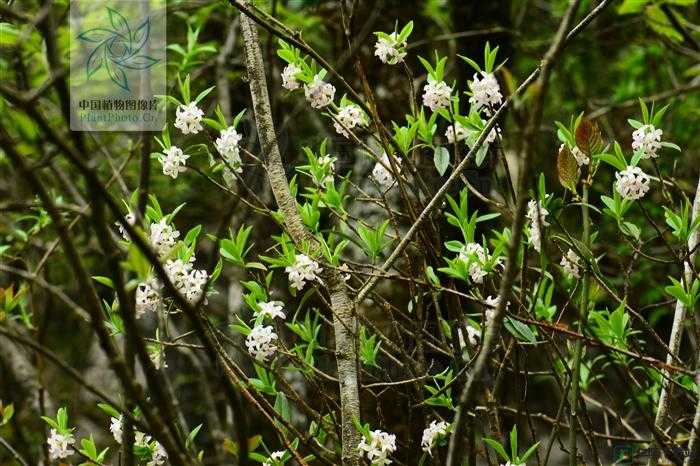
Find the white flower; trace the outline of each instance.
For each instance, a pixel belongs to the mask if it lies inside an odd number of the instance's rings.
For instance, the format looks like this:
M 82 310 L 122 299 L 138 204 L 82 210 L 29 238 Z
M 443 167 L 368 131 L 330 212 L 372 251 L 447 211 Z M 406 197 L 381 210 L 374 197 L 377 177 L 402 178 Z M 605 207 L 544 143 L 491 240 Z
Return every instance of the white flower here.
M 483 109 L 487 115 L 490 115 L 492 109 L 501 104 L 502 98 L 499 85 L 495 77 L 492 73 L 488 73 L 481 71 L 482 78 L 480 81 L 478 72 L 473 75 L 473 80 L 470 84 L 470 88 L 472 92 L 469 102 L 475 106 L 477 110 Z
M 530 220 L 530 236 L 529 241 L 533 246 L 536 251 L 541 252 L 541 228 L 550 225 L 546 222 L 546 218 L 549 213 L 547 209 L 545 209 L 541 202 L 538 202 L 534 200 L 529 200 L 528 207 L 527 216 Z
M 115 222 L 115 225 L 118 229 L 120 234 L 126 241 L 130 241 L 130 238 L 127 232 L 124 228 L 120 222 Z M 129 225 L 131 226 L 135 225 L 136 219 L 135 215 L 131 212 L 129 212 L 124 218 Z
M 405 49 L 407 44 L 405 40 L 401 42 L 398 41 L 398 34 L 394 32 L 387 37 L 379 37 L 375 45 L 375 56 L 379 57 L 380 61 L 386 64 L 394 65 L 402 61 L 406 55 L 406 51 Z
M 162 164 L 164 175 L 172 177 L 174 179 L 178 177 L 178 175 L 186 170 L 185 164 L 190 155 L 184 154 L 182 150 L 176 146 L 172 146 L 162 152 L 164 153 L 159 156 L 159 159 Z
M 197 303 L 201 297 L 208 279 L 208 273 L 204 270 L 193 269 L 192 264 L 194 258 L 191 258 L 190 262 L 185 263 L 182 259 L 170 260 L 164 266 L 166 274 L 179 293 L 191 304 Z
M 423 450 L 431 455 L 431 449 L 435 444 L 437 440 L 441 438 L 446 436 L 449 426 L 448 422 L 441 421 L 439 422 L 435 421 L 431 421 L 430 425 L 424 429 L 421 444 Z
M 463 140 L 468 137 L 469 133 L 468 129 L 457 121 L 454 125 L 449 125 L 445 133 L 446 138 L 447 136 L 448 143 L 453 144 L 455 141 L 455 132 L 456 134 L 458 142 Z
M 476 346 L 478 342 L 478 341 L 481 337 L 481 332 L 477 329 L 471 325 L 467 325 L 466 329 L 467 337 L 469 341 L 471 346 Z
M 156 280 L 150 279 L 139 284 L 136 290 L 135 297 L 135 310 L 136 318 L 138 319 L 148 312 L 157 312 L 161 299 L 158 290 L 159 286 Z
M 566 254 L 566 255 L 562 257 L 560 264 L 564 270 L 566 274 L 575 278 L 580 278 L 579 265 L 579 258 L 575 252 L 571 249 L 569 249 Z
M 180 232 L 167 223 L 167 218 L 162 218 L 159 222 L 150 224 L 150 241 L 151 245 L 155 250 L 158 256 L 162 258 L 168 255 L 175 245 L 177 239 L 180 235 Z
M 351 130 L 357 126 L 363 124 L 363 115 L 361 110 L 357 105 L 351 104 L 341 106 L 336 116 L 338 121 L 334 121 L 334 126 L 337 133 L 342 135 L 347 138 L 349 138 L 349 134 L 347 130 Z
M 322 108 L 332 103 L 335 92 L 335 87 L 329 83 L 327 83 L 321 79 L 319 75 L 315 75 L 311 83 L 305 85 L 304 88 L 306 98 L 312 107 L 317 109 Z
M 373 168 L 372 175 L 380 185 L 382 188 L 387 189 L 392 186 L 394 182 L 394 178 L 393 174 L 390 170 L 391 166 L 388 155 L 384 152 L 380 160 L 382 163 L 378 161 Z M 401 159 L 397 158 L 395 160 L 398 169 L 401 164 Z
M 122 439 L 123 431 L 122 433 L 123 424 L 123 420 L 121 415 L 119 418 L 113 417 L 110 418 L 110 425 L 109 429 L 118 445 L 122 443 Z
M 474 242 L 466 244 L 459 253 L 459 258 L 463 261 L 468 264 L 470 276 L 473 282 L 479 284 L 483 283 L 483 279 L 488 273 L 485 268 L 485 265 L 488 259 L 488 254 L 483 246 Z
M 632 147 L 634 151 L 642 151 L 642 158 L 646 159 L 659 157 L 657 153 L 661 146 L 661 139 L 663 132 L 661 129 L 656 129 L 652 124 L 648 124 L 642 126 L 633 132 L 632 136 L 633 138 Z
M 396 436 L 379 430 L 370 431 L 370 439 L 368 443 L 366 438 L 363 437 L 358 446 L 358 450 L 366 455 L 368 462 L 374 465 L 381 466 L 392 464 L 392 461 L 387 457 L 392 453 L 396 451 Z
M 190 271 L 190 273 L 183 278 L 180 292 L 190 304 L 194 304 L 198 302 L 201 297 L 208 279 L 208 271 L 195 269 Z
M 588 165 L 590 161 L 589 157 L 582 151 L 576 146 L 575 145 L 571 151 L 571 152 L 575 159 L 579 167 L 584 165 Z
M 256 316 L 259 315 L 270 318 L 270 319 L 279 318 L 285 319 L 285 313 L 281 311 L 283 311 L 283 303 L 280 301 L 272 301 L 268 302 L 259 302 L 258 305 L 260 309 L 259 312 L 256 312 Z
M 196 103 L 193 102 L 187 105 L 179 105 L 176 112 L 176 121 L 174 126 L 181 130 L 182 134 L 196 134 L 203 129 L 201 122 L 204 115 L 203 111 L 197 107 Z
M 650 178 L 639 167 L 633 166 L 628 166 L 625 170 L 616 173 L 616 177 L 615 188 L 622 197 L 629 200 L 636 200 L 645 196 L 649 189 Z
M 341 276 L 343 280 L 343 281 L 347 282 L 351 277 L 350 271 L 351 271 L 349 267 L 346 263 L 342 263 L 344 264 L 340 265 L 339 269 L 341 272 Z
M 496 309 L 499 305 L 501 301 L 501 296 L 492 297 L 494 296 L 489 296 L 485 299 L 484 303 L 486 307 L 485 314 L 487 322 L 494 318 Z M 507 310 L 511 302 L 506 302 L 505 309 Z
M 334 180 L 335 170 L 335 163 L 337 160 L 337 158 L 330 155 L 322 155 L 317 160 L 318 165 L 322 168 L 321 173 L 317 173 L 314 171 L 312 171 L 312 175 L 313 181 L 317 186 L 322 187 L 326 186 L 329 182 L 332 184 Z
M 278 464 L 286 452 L 284 450 L 282 451 L 276 451 L 272 453 L 267 461 L 263 462 L 263 466 L 273 466 Z
M 167 276 L 169 280 L 176 288 L 180 287 L 184 279 L 190 272 L 192 268 L 191 262 L 185 262 L 180 258 L 173 260 L 168 260 L 164 266 L 165 271 Z
M 217 150 L 222 156 L 225 162 L 224 166 L 223 175 L 224 180 L 229 187 L 235 185 L 235 173 L 239 173 L 243 172 L 238 144 L 242 140 L 242 135 L 238 133 L 234 127 L 229 127 L 221 131 L 220 137 L 216 139 L 215 144 Z
M 148 444 L 150 441 L 151 437 L 141 432 L 136 431 L 134 435 L 135 439 L 135 445 L 138 446 L 148 448 Z
M 241 162 L 238 145 L 243 136 L 232 126 L 221 131 L 220 136 L 215 141 L 215 146 L 217 150 L 233 169 L 237 171 L 240 169 L 240 162 Z
M 297 290 L 303 289 L 307 281 L 321 281 L 318 275 L 322 270 L 322 269 L 317 262 L 313 260 L 305 254 L 297 254 L 295 258 L 295 264 L 285 267 L 285 272 L 288 273 L 288 278 L 291 283 L 291 287 Z
M 502 466 L 526 466 L 525 463 L 511 463 L 509 460 L 507 463 L 503 464 L 500 465 Z
M 302 70 L 294 64 L 288 64 L 284 69 L 281 75 L 282 79 L 282 86 L 286 89 L 291 91 L 299 88 L 300 84 L 296 76 Z
M 448 106 L 450 102 L 451 92 L 451 88 L 443 81 L 438 82 L 429 80 L 429 81 L 424 88 L 423 100 L 423 104 L 431 109 L 432 112 L 440 108 L 444 108 Z
M 66 458 L 73 454 L 71 448 L 75 442 L 75 440 L 72 434 L 61 434 L 55 429 L 51 429 L 50 434 L 47 440 L 47 443 L 49 447 L 49 456 L 52 461 Z
M 259 325 L 254 327 L 246 338 L 245 343 L 249 353 L 257 360 L 262 361 L 268 360 L 277 350 L 275 343 L 277 336 L 273 331 L 273 327 Z
M 164 465 L 167 459 L 167 454 L 165 450 L 160 443 L 156 442 L 155 449 L 153 450 L 151 460 L 147 464 L 147 466 L 157 466 Z

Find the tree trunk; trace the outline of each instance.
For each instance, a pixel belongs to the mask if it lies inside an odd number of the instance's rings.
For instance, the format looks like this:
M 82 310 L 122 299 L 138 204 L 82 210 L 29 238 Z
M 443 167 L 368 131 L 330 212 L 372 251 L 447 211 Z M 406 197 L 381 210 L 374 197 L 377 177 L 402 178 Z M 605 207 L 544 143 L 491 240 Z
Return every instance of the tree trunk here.
M 261 146 L 262 157 L 276 202 L 284 216 L 286 229 L 296 244 L 300 244 L 304 241 L 311 241 L 314 245 L 314 238 L 304 226 L 297 210 L 296 202 L 290 192 L 277 142 L 275 130 L 270 108 L 265 71 L 257 30 L 253 21 L 241 13 L 241 29 L 244 41 L 245 59 L 255 118 Z M 361 437 L 353 425 L 353 419 L 360 420 L 356 339 L 356 322 L 353 305 L 340 274 L 334 270 L 328 270 L 324 275 L 329 290 L 333 315 L 337 363 L 341 405 L 342 457 L 343 466 L 359 466 L 359 455 L 357 447 Z

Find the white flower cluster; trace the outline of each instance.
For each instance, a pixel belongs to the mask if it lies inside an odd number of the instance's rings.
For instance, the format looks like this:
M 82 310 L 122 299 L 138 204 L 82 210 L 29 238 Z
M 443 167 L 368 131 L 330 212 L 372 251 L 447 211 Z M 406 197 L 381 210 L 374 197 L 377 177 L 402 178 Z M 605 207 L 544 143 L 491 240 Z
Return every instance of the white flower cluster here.
M 578 279 L 580 278 L 579 261 L 579 256 L 571 249 L 569 249 L 566 254 L 566 255 L 562 257 L 560 264 L 563 269 L 567 275 Z
M 267 318 L 273 319 L 278 318 L 285 319 L 285 313 L 283 312 L 284 304 L 280 301 L 271 301 L 267 302 L 261 302 L 257 303 L 260 311 L 255 312 L 255 316 L 261 315 Z
M 455 133 L 457 142 L 461 141 L 465 139 L 469 136 L 469 132 L 467 128 L 459 122 L 454 123 L 456 124 L 448 126 L 445 135 L 447 139 L 449 144 L 454 144 L 455 140 Z
M 642 151 L 642 158 L 646 159 L 658 157 L 658 151 L 661 147 L 661 138 L 664 132 L 660 129 L 656 129 L 652 124 L 648 124 L 642 126 L 633 132 L 632 137 L 633 137 L 632 148 L 635 151 Z
M 394 178 L 393 174 L 390 169 L 391 167 L 390 161 L 388 156 L 385 151 L 380 159 L 381 163 L 378 161 L 373 168 L 372 175 L 383 189 L 387 189 L 392 186 L 394 182 Z M 396 157 L 395 163 L 400 167 L 401 163 L 401 159 Z
M 120 234 L 126 242 L 131 240 L 127 232 L 124 228 L 121 223 L 117 221 L 114 225 L 117 227 Z M 134 226 L 136 222 L 136 216 L 130 211 L 124 218 L 129 225 Z
M 176 121 L 174 126 L 181 130 L 182 134 L 196 134 L 203 130 L 201 123 L 204 113 L 201 109 L 197 107 L 196 103 L 193 102 L 187 105 L 179 105 L 176 111 Z
M 423 104 L 428 107 L 433 111 L 441 108 L 445 108 L 449 106 L 451 95 L 451 88 L 443 81 L 433 81 L 429 79 L 424 88 L 423 100 Z
M 160 466 L 165 464 L 168 456 L 165 450 L 160 443 L 157 442 L 154 449 L 152 453 L 151 460 L 147 462 L 147 466 Z
M 189 262 L 184 262 L 182 259 L 170 260 L 164 266 L 166 274 L 179 293 L 191 304 L 198 302 L 201 297 L 208 279 L 208 274 L 206 270 L 194 269 L 192 265 L 194 258 L 193 256 Z
M 263 462 L 262 466 L 276 466 L 280 461 L 283 457 L 285 453 L 285 451 L 276 451 L 272 453 L 267 461 Z
M 175 245 L 178 237 L 180 236 L 180 232 L 167 223 L 167 219 L 165 217 L 156 223 L 151 223 L 150 228 L 150 243 L 160 258 L 164 258 L 171 252 Z
M 161 163 L 164 175 L 169 176 L 176 179 L 180 173 L 184 172 L 186 169 L 185 165 L 189 155 L 183 153 L 181 149 L 176 146 L 172 146 L 162 152 L 162 154 L 158 157 Z
M 407 44 L 405 40 L 400 42 L 398 40 L 398 34 L 394 32 L 387 37 L 379 37 L 375 45 L 375 51 L 374 55 L 378 57 L 382 63 L 393 65 L 401 62 L 406 55 L 406 48 Z
M 316 174 L 313 174 L 313 180 L 316 185 L 320 187 L 324 187 L 329 183 L 333 183 L 334 179 L 335 171 L 335 163 L 337 160 L 337 158 L 330 155 L 323 155 L 318 158 L 317 162 L 320 167 L 322 167 L 323 176 L 316 176 Z
M 220 136 L 215 141 L 215 146 L 217 150 L 221 155 L 225 161 L 224 176 L 225 181 L 231 186 L 235 177 L 233 172 L 242 173 L 241 160 L 238 145 L 242 138 L 235 128 L 231 126 L 221 131 Z
M 478 343 L 478 341 L 481 337 L 481 332 L 477 329 L 471 325 L 467 325 L 466 328 L 467 338 L 471 346 L 476 346 Z M 466 346 L 465 343 L 461 327 L 458 331 L 459 342 L 462 347 Z
M 485 267 L 489 259 L 488 251 L 479 243 L 472 242 L 466 244 L 459 253 L 459 258 L 466 263 L 469 268 L 469 273 L 472 281 L 477 284 L 483 283 L 483 279 L 488 273 Z
M 474 148 L 475 143 L 480 136 L 483 130 L 471 129 L 467 129 L 467 144 L 470 149 Z M 487 147 L 495 141 L 496 137 L 500 134 L 500 130 L 499 126 L 494 126 L 490 131 L 484 140 L 482 147 Z
M 49 449 L 49 456 L 52 461 L 59 459 L 67 458 L 69 456 L 73 453 L 71 449 L 75 442 L 75 440 L 72 434 L 61 434 L 55 429 L 51 429 L 47 442 Z
M 327 83 L 321 79 L 319 75 L 315 75 L 312 82 L 304 86 L 305 96 L 312 108 L 320 109 L 327 106 L 333 101 L 335 93 L 335 87 L 329 83 Z
M 392 463 L 388 456 L 396 451 L 396 436 L 379 430 L 370 431 L 370 435 L 369 444 L 364 436 L 358 445 L 358 450 L 367 457 L 370 464 L 381 466 L 388 465 Z
M 157 312 L 159 306 L 161 302 L 161 297 L 159 292 L 160 285 L 156 279 L 150 279 L 141 283 L 137 287 L 135 295 L 135 309 L 136 319 L 138 319 L 148 312 Z
M 300 88 L 300 83 L 295 76 L 303 70 L 292 63 L 289 63 L 284 69 L 281 74 L 282 80 L 282 86 L 286 89 L 291 91 Z
M 489 296 L 485 299 L 484 303 L 486 307 L 485 314 L 487 322 L 493 319 L 495 315 L 495 312 L 501 301 L 501 296 L 492 297 L 494 296 Z M 505 306 L 506 310 L 507 310 L 511 302 L 506 302 Z
M 588 156 L 575 145 L 570 151 L 574 157 L 576 161 L 578 166 L 580 167 L 584 165 L 587 165 L 591 162 Z M 560 151 L 567 149 L 566 144 L 561 144 L 559 150 Z
M 526 464 L 524 463 L 511 463 L 510 461 L 506 461 L 508 462 L 504 464 L 501 464 L 501 466 L 526 466 Z
M 546 218 L 549 213 L 547 209 L 545 209 L 541 202 L 538 202 L 534 200 L 529 200 L 528 207 L 527 216 L 530 220 L 530 236 L 529 241 L 537 252 L 541 252 L 541 228 L 550 225 L 546 222 Z
M 146 466 L 159 466 L 164 465 L 167 459 L 167 454 L 165 450 L 159 442 L 155 442 L 155 446 L 151 446 L 151 437 L 143 433 L 144 432 L 135 432 L 134 446 L 143 449 L 151 450 L 152 448 L 151 459 L 146 464 Z M 119 433 L 120 438 L 117 441 L 116 434 L 114 439 L 121 444 L 121 416 L 118 422 L 120 422 Z M 117 418 L 112 418 L 113 422 Z
M 649 189 L 650 177 L 637 166 L 628 166 L 625 170 L 615 173 L 616 179 L 615 188 L 622 197 L 629 200 L 635 200 L 640 199 L 645 196 Z
M 357 105 L 351 104 L 340 107 L 336 116 L 337 121 L 334 121 L 334 126 L 337 133 L 347 138 L 350 136 L 348 131 L 363 123 L 363 117 L 361 109 Z
M 110 417 L 110 430 L 116 442 L 121 445 L 123 440 L 123 415 L 118 418 L 114 417 Z M 157 466 L 165 464 L 165 460 L 167 459 L 167 454 L 160 443 L 156 442 L 152 453 L 151 460 L 146 464 L 149 466 Z M 135 446 L 140 448 L 151 449 L 151 437 L 143 433 L 137 431 L 134 436 Z
M 449 424 L 443 421 L 438 422 L 436 421 L 431 421 L 430 425 L 423 430 L 421 445 L 424 452 L 431 454 L 432 448 L 439 439 L 444 437 L 447 435 Z
M 571 152 L 575 159 L 579 167 L 589 164 L 590 160 L 588 156 L 576 146 L 575 145 L 571 151 Z
M 116 442 L 121 445 L 123 437 L 123 416 L 118 417 L 120 418 L 112 417 L 110 419 L 110 425 L 109 429 L 113 436 Z
M 267 326 L 259 325 L 254 327 L 246 338 L 245 343 L 249 353 L 257 360 L 261 361 L 265 361 L 274 355 L 277 349 L 276 343 L 277 336 L 274 332 L 272 326 Z
M 495 77 L 492 73 L 488 73 L 481 71 L 482 78 L 479 80 L 479 73 L 474 73 L 473 80 L 470 84 L 470 88 L 472 92 L 469 102 L 479 110 L 483 109 L 487 115 L 490 115 L 492 110 L 502 102 L 502 96 L 500 91 L 500 87 Z
M 303 289 L 307 281 L 320 281 L 320 277 L 318 275 L 322 270 L 318 263 L 306 255 L 304 254 L 297 254 L 295 257 L 295 263 L 286 267 L 285 271 L 288 275 L 288 279 L 291 283 L 291 287 L 297 290 Z

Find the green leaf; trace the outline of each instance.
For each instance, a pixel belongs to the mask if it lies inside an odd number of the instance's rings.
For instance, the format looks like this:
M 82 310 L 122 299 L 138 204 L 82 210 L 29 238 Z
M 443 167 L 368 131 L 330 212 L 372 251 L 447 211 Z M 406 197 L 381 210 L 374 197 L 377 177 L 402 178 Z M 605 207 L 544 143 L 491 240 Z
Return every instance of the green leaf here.
M 492 439 L 488 438 L 484 438 L 484 442 L 497 452 L 504 460 L 509 461 L 510 459 L 508 455 L 502 445 L 498 442 Z
M 641 12 L 643 9 L 651 0 L 624 0 L 622 4 L 618 8 L 618 13 L 622 15 L 625 14 L 633 14 Z
M 291 413 L 288 401 L 286 397 L 282 392 L 278 392 L 276 396 L 274 407 L 275 411 L 286 421 L 289 422 L 291 419 Z
M 521 456 L 520 457 L 521 462 L 525 463 L 530 456 L 535 452 L 540 443 L 541 442 L 536 442 L 536 443 L 526 450 L 526 452 Z
M 504 319 L 504 325 L 509 332 L 515 337 L 519 340 L 528 342 L 533 343 L 536 341 L 536 336 L 532 331 L 527 325 L 508 316 Z
M 443 176 L 449 166 L 450 160 L 450 155 L 448 150 L 445 147 L 439 146 L 434 149 L 434 163 L 437 170 L 441 177 Z
M 216 86 L 211 86 L 203 91 L 195 98 L 194 103 L 198 103 L 212 91 L 214 90 Z
M 114 289 L 114 284 L 112 280 L 108 277 L 102 276 L 92 276 L 93 280 L 97 281 L 97 282 L 113 289 Z
M 659 34 L 671 40 L 671 41 L 679 43 L 683 41 L 683 36 L 674 26 L 662 9 L 660 5 L 649 5 L 644 9 L 646 23 L 650 26 L 649 27 Z M 672 12 L 670 13 L 678 19 L 678 15 Z M 649 122 L 648 117 L 644 122 Z
M 112 417 L 118 418 L 122 415 L 115 408 L 110 405 L 106 403 L 97 403 L 98 407 L 107 414 Z
M 458 56 L 473 68 L 477 73 L 481 71 L 481 69 L 479 65 L 473 60 L 468 57 L 460 55 L 458 55 Z
M 10 421 L 14 414 L 14 404 L 10 404 L 5 407 L 4 408 L 2 414 L 2 423 L 0 423 L 0 425 L 5 424 Z
M 189 434 L 186 440 L 186 448 L 189 448 L 193 443 L 195 439 L 203 425 L 204 424 L 200 424 L 194 428 Z

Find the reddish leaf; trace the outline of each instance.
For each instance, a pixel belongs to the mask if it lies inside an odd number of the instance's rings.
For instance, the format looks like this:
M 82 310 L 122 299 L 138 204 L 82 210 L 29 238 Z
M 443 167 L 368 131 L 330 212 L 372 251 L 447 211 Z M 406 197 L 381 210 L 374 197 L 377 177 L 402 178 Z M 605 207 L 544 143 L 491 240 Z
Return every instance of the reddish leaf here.
M 557 170 L 560 183 L 566 188 L 573 192 L 576 192 L 576 186 L 579 174 L 578 165 L 575 158 L 566 145 L 562 145 L 557 156 Z
M 586 119 L 584 119 L 579 125 L 576 130 L 576 134 L 575 135 L 577 147 L 583 152 L 588 155 L 591 155 L 600 149 L 602 145 L 602 138 L 600 130 L 596 122 Z

